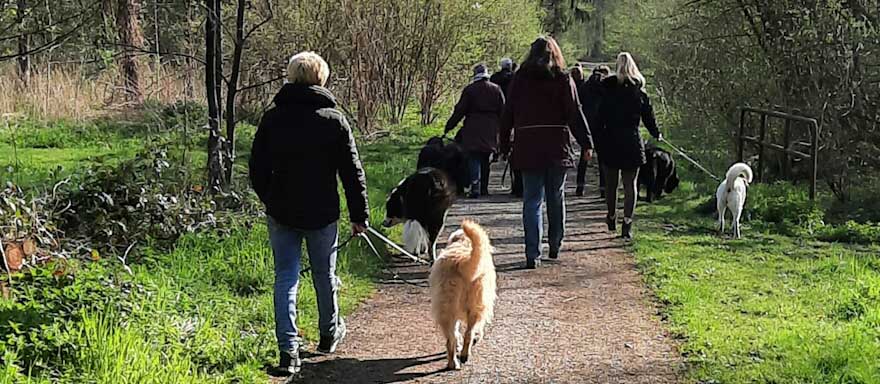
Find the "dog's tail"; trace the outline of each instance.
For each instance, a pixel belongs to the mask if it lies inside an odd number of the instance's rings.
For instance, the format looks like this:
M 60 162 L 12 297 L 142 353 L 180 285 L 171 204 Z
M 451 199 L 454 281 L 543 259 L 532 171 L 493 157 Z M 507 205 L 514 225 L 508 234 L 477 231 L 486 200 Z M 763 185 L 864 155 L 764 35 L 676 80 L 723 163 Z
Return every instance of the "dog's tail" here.
M 463 276 L 475 276 L 483 257 L 490 257 L 490 247 L 488 235 L 483 228 L 476 223 L 470 220 L 464 220 L 462 224 L 462 229 L 470 241 L 472 248 L 470 258 L 458 265 Z
M 747 185 L 753 182 L 753 172 L 750 166 L 744 163 L 736 163 L 727 171 L 726 178 L 726 183 L 728 190 L 732 189 L 734 187 L 736 179 L 740 177 L 745 178 Z

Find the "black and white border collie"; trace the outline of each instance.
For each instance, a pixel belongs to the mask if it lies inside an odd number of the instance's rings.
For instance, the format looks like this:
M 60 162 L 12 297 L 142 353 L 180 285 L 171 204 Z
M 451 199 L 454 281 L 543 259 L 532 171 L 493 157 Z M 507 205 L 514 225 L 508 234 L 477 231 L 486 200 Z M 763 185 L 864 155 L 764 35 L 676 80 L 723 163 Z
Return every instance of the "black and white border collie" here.
M 404 229 L 403 236 L 406 250 L 416 255 L 427 254 L 432 262 L 436 257 L 436 242 L 445 225 L 446 214 L 456 199 L 455 184 L 450 181 L 445 171 L 428 167 L 419 170 L 399 183 L 391 192 L 386 203 L 386 217 L 383 223 L 384 228 L 391 227 L 403 223 Z

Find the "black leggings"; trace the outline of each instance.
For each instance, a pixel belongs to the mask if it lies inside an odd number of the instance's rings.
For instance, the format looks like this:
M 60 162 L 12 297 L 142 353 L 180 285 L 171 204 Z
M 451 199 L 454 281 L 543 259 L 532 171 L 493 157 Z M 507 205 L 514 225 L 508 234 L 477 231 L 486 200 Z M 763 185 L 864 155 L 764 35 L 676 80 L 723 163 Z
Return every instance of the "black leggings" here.
M 607 167 L 606 172 L 606 200 L 609 218 L 616 219 L 617 215 L 617 202 L 618 184 L 622 181 L 625 196 L 624 207 L 624 219 L 632 221 L 637 199 L 637 185 L 639 169 L 623 170 Z
M 582 187 L 586 185 L 586 174 L 588 166 L 588 162 L 582 156 L 579 162 L 577 170 L 577 178 L 576 182 L 578 187 Z M 605 168 L 602 164 L 600 159 L 596 157 L 597 162 L 599 165 L 599 187 L 600 191 L 605 190 L 606 180 L 605 172 Z

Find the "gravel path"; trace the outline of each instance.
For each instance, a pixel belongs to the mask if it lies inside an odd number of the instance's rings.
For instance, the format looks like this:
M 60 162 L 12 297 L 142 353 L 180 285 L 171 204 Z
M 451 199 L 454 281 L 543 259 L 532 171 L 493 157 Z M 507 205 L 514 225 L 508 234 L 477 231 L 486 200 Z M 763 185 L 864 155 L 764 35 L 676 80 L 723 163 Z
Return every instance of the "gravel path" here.
M 349 335 L 335 356 L 307 358 L 301 375 L 290 380 L 299 383 L 638 383 L 661 384 L 679 382 L 682 364 L 675 345 L 657 319 L 656 310 L 635 266 L 633 258 L 614 235 L 605 231 L 603 204 L 595 195 L 595 187 L 588 188 L 589 197 L 574 197 L 571 190 L 567 198 L 568 232 L 560 261 L 533 271 L 521 270 L 525 259 L 521 225 L 521 203 L 509 197 L 500 185 L 501 168 L 497 164 L 493 173 L 493 195 L 479 200 L 460 200 L 449 215 L 446 236 L 465 218 L 477 219 L 489 232 L 494 246 L 499 289 L 494 322 L 488 328 L 486 337 L 476 348 L 470 362 L 460 372 L 445 372 L 444 341 L 430 319 L 425 267 L 397 263 L 393 268 L 402 277 L 421 286 L 387 280 L 380 284 L 377 294 L 347 319 Z M 570 175 L 569 187 L 573 187 L 574 177 Z

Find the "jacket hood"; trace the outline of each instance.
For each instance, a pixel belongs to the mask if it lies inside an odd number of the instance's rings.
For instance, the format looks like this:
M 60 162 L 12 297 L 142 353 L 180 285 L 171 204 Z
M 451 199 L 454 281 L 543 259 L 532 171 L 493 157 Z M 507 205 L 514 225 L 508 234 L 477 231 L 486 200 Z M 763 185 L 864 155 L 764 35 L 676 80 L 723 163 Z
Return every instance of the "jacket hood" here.
M 635 87 L 640 89 L 641 85 L 627 79 L 622 84 L 619 80 L 617 75 L 611 75 L 602 80 L 602 84 L 607 87 L 612 87 L 610 88 L 619 87 Z
M 314 85 L 309 86 L 301 84 L 285 84 L 272 100 L 276 106 L 296 104 L 309 105 L 318 108 L 332 108 L 337 106 L 337 101 L 331 92 L 327 89 L 323 87 Z

